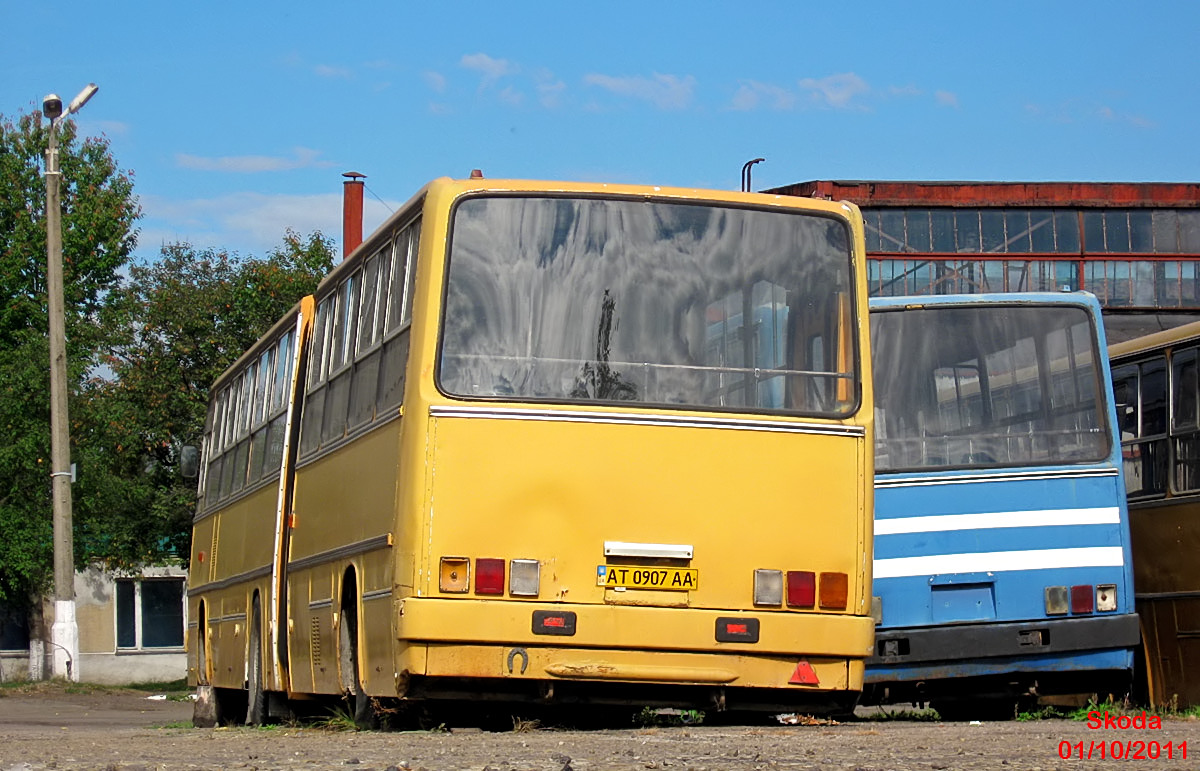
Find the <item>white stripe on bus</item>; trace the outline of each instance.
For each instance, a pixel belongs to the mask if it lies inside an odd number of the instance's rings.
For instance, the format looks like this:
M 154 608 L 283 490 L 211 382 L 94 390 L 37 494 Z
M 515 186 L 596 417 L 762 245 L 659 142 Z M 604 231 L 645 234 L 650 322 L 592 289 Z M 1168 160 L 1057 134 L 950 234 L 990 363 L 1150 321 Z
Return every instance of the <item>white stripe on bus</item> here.
M 1086 567 L 1119 567 L 1124 565 L 1123 547 L 1115 546 L 969 553 L 878 559 L 873 562 L 873 577 L 877 579 L 959 573 L 977 573 Z
M 962 530 L 1070 525 L 1120 524 L 1120 509 L 1116 507 L 1094 508 L 1062 509 L 922 516 L 876 519 L 874 529 L 875 535 L 884 535 Z

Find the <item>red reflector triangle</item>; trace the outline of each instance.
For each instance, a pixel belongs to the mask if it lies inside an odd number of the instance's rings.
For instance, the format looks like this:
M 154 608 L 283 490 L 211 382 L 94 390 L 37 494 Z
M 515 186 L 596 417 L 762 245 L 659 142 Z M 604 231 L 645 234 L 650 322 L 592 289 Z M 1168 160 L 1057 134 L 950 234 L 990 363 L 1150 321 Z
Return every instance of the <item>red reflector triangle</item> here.
M 801 660 L 797 664 L 792 676 L 789 680 L 789 684 L 819 685 L 819 678 L 811 666 L 807 661 Z

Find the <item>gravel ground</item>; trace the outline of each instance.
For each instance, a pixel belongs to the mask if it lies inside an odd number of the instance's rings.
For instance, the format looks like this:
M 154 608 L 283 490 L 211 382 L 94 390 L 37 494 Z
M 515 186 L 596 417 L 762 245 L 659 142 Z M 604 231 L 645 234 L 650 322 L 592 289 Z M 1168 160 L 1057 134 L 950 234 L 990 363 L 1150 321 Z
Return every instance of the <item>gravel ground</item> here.
M 733 771 L 757 769 L 841 769 L 847 771 L 927 771 L 931 769 L 1098 769 L 1103 768 L 1200 769 L 1200 720 L 1163 718 L 1161 728 L 1089 727 L 1087 722 L 1059 720 L 959 723 L 896 720 L 759 726 L 684 726 L 606 730 L 559 730 L 536 728 L 495 733 L 474 729 L 410 732 L 342 732 L 312 727 L 278 726 L 267 728 L 190 729 L 190 703 L 145 699 L 146 694 L 124 691 L 66 693 L 61 688 L 28 693 L 4 692 L 0 699 L 0 769 L 317 769 L 470 771 L 642 771 L 646 769 Z M 1125 760 L 1140 749 L 1145 759 Z M 1110 758 L 1115 747 L 1121 759 Z

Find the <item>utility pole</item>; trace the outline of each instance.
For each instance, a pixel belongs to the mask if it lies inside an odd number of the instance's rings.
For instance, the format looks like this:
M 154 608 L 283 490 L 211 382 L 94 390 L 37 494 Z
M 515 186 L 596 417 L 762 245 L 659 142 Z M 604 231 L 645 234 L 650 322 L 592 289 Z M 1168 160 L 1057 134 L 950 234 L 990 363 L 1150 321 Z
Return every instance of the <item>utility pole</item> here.
M 51 413 L 51 474 L 53 509 L 53 542 L 55 618 L 51 631 L 52 657 L 52 676 L 78 681 L 79 638 L 75 611 L 73 533 L 71 485 L 70 439 L 67 407 L 68 388 L 66 358 L 60 188 L 61 176 L 58 161 L 57 128 L 62 119 L 79 110 L 98 90 L 96 84 L 89 84 L 64 111 L 61 99 L 52 93 L 43 100 L 43 114 L 50 119 L 45 169 L 47 246 L 47 289 L 48 295 Z

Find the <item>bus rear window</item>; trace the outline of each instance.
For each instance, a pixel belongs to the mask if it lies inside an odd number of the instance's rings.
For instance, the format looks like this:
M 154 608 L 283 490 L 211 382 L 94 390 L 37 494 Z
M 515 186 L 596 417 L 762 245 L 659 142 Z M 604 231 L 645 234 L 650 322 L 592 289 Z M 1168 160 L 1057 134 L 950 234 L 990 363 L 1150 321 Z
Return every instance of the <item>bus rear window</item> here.
M 857 409 L 859 376 L 855 349 L 849 228 L 837 218 L 780 210 L 765 211 L 685 203 L 506 196 L 473 198 L 460 203 L 453 218 L 438 381 L 443 392 L 460 397 L 579 403 L 629 403 L 685 408 L 783 412 L 820 416 L 845 416 Z
M 871 335 L 876 401 L 876 470 L 881 472 L 915 468 L 1046 465 L 1103 460 L 1111 450 L 1110 431 L 1095 335 L 1088 313 L 1083 307 L 1063 305 L 1003 305 L 986 308 L 944 306 L 871 313 Z

